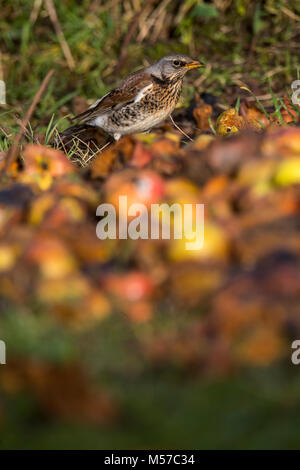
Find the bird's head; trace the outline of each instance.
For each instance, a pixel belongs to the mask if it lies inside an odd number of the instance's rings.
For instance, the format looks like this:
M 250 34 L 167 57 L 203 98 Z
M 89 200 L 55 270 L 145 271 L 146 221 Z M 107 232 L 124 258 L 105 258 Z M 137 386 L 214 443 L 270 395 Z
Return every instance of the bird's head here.
M 161 59 L 157 62 L 148 68 L 148 71 L 155 77 L 161 80 L 171 80 L 182 79 L 186 72 L 192 69 L 200 67 L 204 65 L 204 64 L 185 55 L 175 54 L 177 55 L 172 55 L 166 56 Z

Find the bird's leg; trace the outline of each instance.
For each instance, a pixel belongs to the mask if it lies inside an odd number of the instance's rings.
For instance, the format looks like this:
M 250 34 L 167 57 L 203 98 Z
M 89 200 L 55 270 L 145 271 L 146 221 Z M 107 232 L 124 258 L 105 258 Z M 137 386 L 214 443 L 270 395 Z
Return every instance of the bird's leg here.
M 188 135 L 177 125 L 173 119 L 172 115 L 170 113 L 170 117 L 169 115 L 171 121 L 176 129 L 178 130 L 186 137 L 192 142 L 194 142 L 194 140 Z

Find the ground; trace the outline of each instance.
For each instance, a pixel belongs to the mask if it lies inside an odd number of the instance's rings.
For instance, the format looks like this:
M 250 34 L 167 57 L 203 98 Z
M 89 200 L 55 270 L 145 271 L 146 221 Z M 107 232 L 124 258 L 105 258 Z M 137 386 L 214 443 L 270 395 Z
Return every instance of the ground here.
M 46 2 L 5 2 L 0 17 L 1 43 L 0 79 L 6 80 L 6 102 L 0 113 L 1 146 L 0 235 L 0 339 L 6 341 L 7 365 L 0 365 L 0 448 L 67 448 L 128 449 L 139 448 L 228 449 L 299 448 L 299 373 L 291 358 L 291 343 L 300 336 L 299 298 L 300 146 L 299 107 L 292 95 L 291 83 L 299 79 L 299 8 L 292 2 L 271 0 L 263 2 L 235 1 L 188 2 L 118 1 Z M 76 142 L 67 149 L 55 149 L 54 136 L 71 124 L 69 117 L 83 110 L 132 71 L 168 53 L 181 52 L 206 62 L 206 68 L 187 75 L 181 101 L 170 119 L 148 134 L 127 137 L 101 151 L 103 136 L 93 136 L 88 148 Z M 153 203 L 205 204 L 205 241 L 202 251 L 187 252 L 184 240 L 99 240 L 96 236 L 96 207 L 103 202 L 116 205 L 121 194 L 148 207 Z M 55 69 L 24 130 L 24 117 L 45 76 L 51 69 Z M 20 144 L 12 151 L 17 138 Z

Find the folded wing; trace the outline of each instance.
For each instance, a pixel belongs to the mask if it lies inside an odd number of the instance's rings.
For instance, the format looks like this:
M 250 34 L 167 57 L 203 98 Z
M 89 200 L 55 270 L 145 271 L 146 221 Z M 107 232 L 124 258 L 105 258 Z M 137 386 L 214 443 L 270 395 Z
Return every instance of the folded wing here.
M 92 122 L 94 119 L 113 110 L 117 110 L 132 102 L 137 101 L 143 97 L 144 93 L 149 92 L 153 84 L 152 76 L 144 70 L 140 70 L 130 75 L 124 80 L 114 89 L 98 100 L 84 112 L 74 117 L 74 120 L 84 123 Z

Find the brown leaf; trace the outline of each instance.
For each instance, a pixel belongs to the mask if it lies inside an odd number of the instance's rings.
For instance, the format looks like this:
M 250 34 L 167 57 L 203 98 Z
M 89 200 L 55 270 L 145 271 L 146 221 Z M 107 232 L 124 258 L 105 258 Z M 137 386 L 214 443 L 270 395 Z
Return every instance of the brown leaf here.
M 213 110 L 211 105 L 207 104 L 202 104 L 202 105 L 195 108 L 194 107 L 193 114 L 194 118 L 196 121 L 198 128 L 202 130 L 209 130 L 210 128 L 209 119 L 212 115 Z

